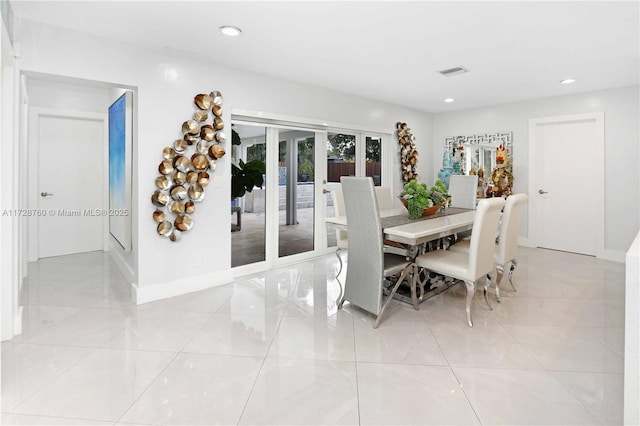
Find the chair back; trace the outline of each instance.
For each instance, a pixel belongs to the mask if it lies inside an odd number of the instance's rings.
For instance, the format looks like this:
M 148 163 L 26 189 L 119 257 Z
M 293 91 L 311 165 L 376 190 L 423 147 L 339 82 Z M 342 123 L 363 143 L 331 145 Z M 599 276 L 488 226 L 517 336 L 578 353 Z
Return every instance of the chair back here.
M 382 302 L 382 287 L 384 272 L 383 239 L 380 217 L 372 179 L 368 177 L 352 177 L 342 176 L 341 180 L 348 226 L 348 237 L 349 253 L 344 298 L 363 309 L 376 315 L 380 313 Z
M 528 199 L 527 194 L 513 194 L 507 198 L 502 218 L 498 245 L 496 255 L 496 263 L 503 265 L 515 258 L 517 251 L 518 240 L 520 221 L 524 207 Z
M 476 212 L 471 236 L 469 252 L 469 267 L 476 280 L 492 271 L 494 263 L 495 245 L 495 238 L 501 214 L 501 211 L 505 204 L 505 200 L 499 196 L 495 198 L 483 199 L 479 201 Z
M 331 196 L 334 209 L 335 216 L 346 216 L 346 211 L 344 201 L 343 193 L 341 189 L 336 189 L 331 191 Z M 336 239 L 338 248 L 346 249 L 348 246 L 348 242 L 347 231 L 343 230 L 336 230 Z
M 478 179 L 477 175 L 451 175 L 448 191 L 451 196 L 451 206 L 461 208 L 472 209 L 476 209 Z
M 393 208 L 393 199 L 391 189 L 390 187 L 380 186 L 375 186 L 375 193 L 378 205 L 378 209 L 381 211 L 384 210 L 388 210 Z

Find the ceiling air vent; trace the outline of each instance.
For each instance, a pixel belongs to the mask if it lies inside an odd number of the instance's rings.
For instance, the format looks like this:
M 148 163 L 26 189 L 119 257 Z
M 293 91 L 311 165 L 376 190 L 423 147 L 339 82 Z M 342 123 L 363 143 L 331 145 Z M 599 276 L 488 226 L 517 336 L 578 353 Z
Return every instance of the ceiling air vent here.
M 444 76 L 449 77 L 462 74 L 469 72 L 469 70 L 461 66 L 457 66 L 459 67 L 456 67 L 439 71 L 438 72 Z

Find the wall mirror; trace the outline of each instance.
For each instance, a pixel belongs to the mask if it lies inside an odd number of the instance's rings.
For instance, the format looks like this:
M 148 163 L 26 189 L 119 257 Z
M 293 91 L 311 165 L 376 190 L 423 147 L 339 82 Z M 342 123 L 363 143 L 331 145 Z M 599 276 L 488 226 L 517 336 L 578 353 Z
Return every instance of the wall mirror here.
M 492 134 L 480 134 L 468 136 L 457 136 L 445 138 L 445 155 L 443 159 L 443 168 L 438 175 L 447 185 L 450 174 L 478 175 L 478 187 L 477 194 L 478 198 L 497 196 L 507 196 L 511 194 L 513 182 L 513 172 L 512 168 L 513 160 L 512 132 L 503 132 Z

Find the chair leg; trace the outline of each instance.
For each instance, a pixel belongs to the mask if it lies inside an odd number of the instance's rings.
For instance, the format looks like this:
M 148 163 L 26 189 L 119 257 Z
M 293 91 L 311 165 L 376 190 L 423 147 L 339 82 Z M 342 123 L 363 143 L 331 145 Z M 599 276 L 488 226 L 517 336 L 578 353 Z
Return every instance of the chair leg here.
M 337 276 L 339 276 L 343 268 L 343 263 L 340 253 L 342 250 L 341 248 L 337 248 L 336 252 L 335 253 L 339 261 L 340 267 L 336 275 Z
M 417 282 L 418 278 L 419 268 L 417 265 L 412 265 L 412 274 L 413 276 L 411 282 L 411 291 L 412 303 L 414 307 L 414 309 L 419 310 L 419 306 L 417 292 Z
M 374 325 L 374 329 L 377 329 L 383 314 L 389 304 L 393 298 L 398 288 L 405 278 L 410 270 L 412 269 L 413 265 L 411 264 L 404 268 L 400 276 L 396 282 L 392 290 L 389 295 L 376 319 L 376 321 Z
M 494 310 L 489 302 L 487 294 L 491 283 L 491 278 L 490 274 L 487 274 L 486 276 L 486 280 L 483 291 L 484 299 L 488 306 L 490 310 Z
M 511 261 L 511 265 L 508 276 L 509 281 L 514 291 L 517 291 L 512 281 L 512 277 L 513 273 L 516 268 L 518 263 L 516 259 L 514 259 Z
M 497 274 L 496 277 L 496 294 L 498 303 L 501 303 L 500 288 L 500 284 L 503 277 L 504 271 L 504 266 L 502 265 L 496 265 Z
M 475 291 L 475 282 L 471 281 L 465 281 L 467 294 L 466 295 L 466 311 L 468 326 L 473 327 L 471 315 L 471 304 Z

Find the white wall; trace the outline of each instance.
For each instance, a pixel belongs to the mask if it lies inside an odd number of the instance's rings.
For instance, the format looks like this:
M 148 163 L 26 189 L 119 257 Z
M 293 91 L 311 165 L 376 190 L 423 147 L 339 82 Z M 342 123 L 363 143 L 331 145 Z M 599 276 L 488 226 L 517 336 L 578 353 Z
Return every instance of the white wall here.
M 22 56 L 18 66 L 23 70 L 112 83 L 120 87 L 136 87 L 138 120 L 137 143 L 134 147 L 134 225 L 139 227 L 133 238 L 134 249 L 138 251 L 138 295 L 141 300 L 150 300 L 231 280 L 229 219 L 230 179 L 229 156 L 220 161 L 207 190 L 205 201 L 197 206 L 198 210 L 193 216 L 194 227 L 175 245 L 157 236 L 151 216 L 154 209 L 150 201 L 162 149 L 181 136 L 180 125 L 193 114 L 193 98 L 195 94 L 219 89 L 224 95 L 224 120 L 229 134 L 231 108 L 252 110 L 352 124 L 367 130 L 387 129 L 386 133 L 394 134 L 396 121 L 405 121 L 410 125 L 423 152 L 428 145 L 431 132 L 429 114 L 339 93 L 324 89 L 288 82 L 214 65 L 196 57 L 164 51 L 147 49 L 114 41 L 92 37 L 46 25 L 23 21 L 16 36 L 22 47 Z M 424 155 L 421 174 L 432 173 Z M 197 260 L 200 256 L 205 260 L 201 266 Z
M 605 211 L 605 249 L 623 256 L 640 227 L 640 185 L 638 161 L 640 154 L 639 131 L 639 105 L 638 86 L 634 86 L 560 97 L 555 97 L 454 112 L 433 114 L 433 150 L 431 156 L 434 176 L 440 168 L 444 142 L 446 136 L 513 131 L 514 181 L 514 191 L 528 193 L 528 147 L 529 119 L 541 117 L 603 111 L 605 115 Z M 528 222 L 525 211 L 520 236 L 527 237 Z M 589 200 L 585 200 L 585 205 L 589 206 Z

